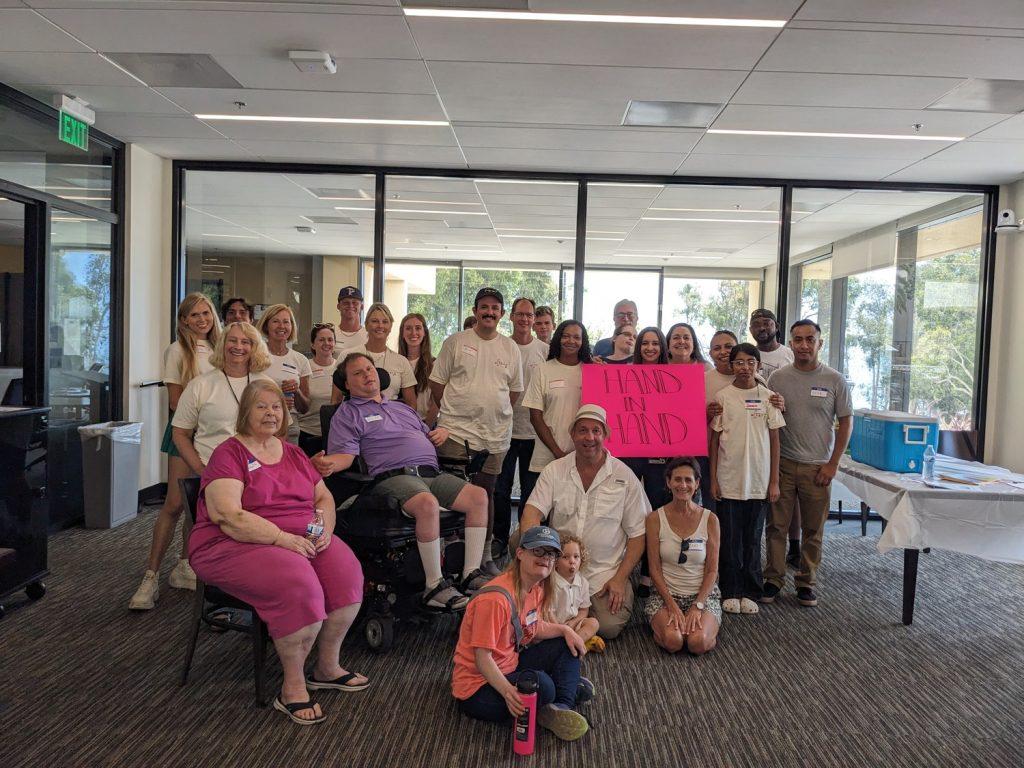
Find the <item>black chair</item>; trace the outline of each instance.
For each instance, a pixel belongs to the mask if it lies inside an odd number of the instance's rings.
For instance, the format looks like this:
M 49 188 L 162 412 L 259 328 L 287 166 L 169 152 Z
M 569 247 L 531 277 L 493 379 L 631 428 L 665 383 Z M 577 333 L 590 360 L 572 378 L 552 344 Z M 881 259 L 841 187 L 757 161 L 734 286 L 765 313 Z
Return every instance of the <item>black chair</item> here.
M 220 630 L 249 632 L 252 642 L 256 702 L 260 706 L 267 706 L 268 700 L 265 691 L 265 665 L 266 647 L 269 637 L 266 624 L 258 615 L 251 605 L 214 586 L 207 585 L 197 577 L 192 614 L 189 623 L 186 654 L 180 682 L 183 687 L 187 683 L 201 627 L 203 623 Z M 184 506 L 194 524 L 200 487 L 200 477 L 190 477 L 179 481 Z M 228 608 L 250 612 L 252 619 L 249 626 L 244 627 L 213 615 L 217 610 Z

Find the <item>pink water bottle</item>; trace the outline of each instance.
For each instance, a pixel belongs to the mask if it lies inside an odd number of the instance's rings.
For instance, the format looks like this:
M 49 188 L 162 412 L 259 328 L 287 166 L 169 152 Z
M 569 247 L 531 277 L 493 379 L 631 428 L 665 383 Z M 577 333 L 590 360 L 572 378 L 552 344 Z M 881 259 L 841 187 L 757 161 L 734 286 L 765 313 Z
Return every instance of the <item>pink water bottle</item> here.
M 520 755 L 530 755 L 534 753 L 536 728 L 536 713 L 539 685 L 536 674 L 528 669 L 519 676 L 516 686 L 526 710 L 514 720 L 513 747 L 514 753 Z

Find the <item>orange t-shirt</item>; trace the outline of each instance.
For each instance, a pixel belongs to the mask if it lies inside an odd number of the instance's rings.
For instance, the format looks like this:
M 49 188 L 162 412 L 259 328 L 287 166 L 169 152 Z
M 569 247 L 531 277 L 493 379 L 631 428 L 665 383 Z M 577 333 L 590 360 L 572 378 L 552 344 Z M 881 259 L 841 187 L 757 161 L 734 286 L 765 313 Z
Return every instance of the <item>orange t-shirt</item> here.
M 517 668 L 519 656 L 515 649 L 515 635 L 511 620 L 511 608 L 506 597 L 499 592 L 490 592 L 476 596 L 470 601 L 462 621 L 454 658 L 454 668 L 452 680 L 452 692 L 455 698 L 461 700 L 467 699 L 488 683 L 476 666 L 475 648 L 489 649 L 501 673 L 508 675 Z M 543 598 L 543 583 L 539 583 L 527 593 L 520 611 L 520 620 L 523 630 L 523 645 L 528 644 L 542 625 L 540 610 Z M 503 573 L 488 583 L 488 586 L 501 586 L 516 599 L 510 573 Z

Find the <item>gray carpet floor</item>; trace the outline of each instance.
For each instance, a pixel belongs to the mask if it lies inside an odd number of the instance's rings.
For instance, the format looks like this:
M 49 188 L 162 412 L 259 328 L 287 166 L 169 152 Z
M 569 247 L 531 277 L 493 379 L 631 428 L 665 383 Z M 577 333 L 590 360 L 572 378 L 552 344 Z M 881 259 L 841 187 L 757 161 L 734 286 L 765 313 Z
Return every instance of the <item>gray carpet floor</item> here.
M 534 758 L 513 758 L 508 728 L 469 721 L 456 711 L 449 694 L 450 660 L 456 629 L 451 619 L 401 632 L 391 653 L 379 657 L 369 652 L 358 628 L 343 650 L 342 664 L 370 675 L 374 685 L 362 693 L 319 694 L 330 722 L 302 730 L 273 710 L 254 706 L 248 638 L 202 632 L 189 686 L 177 686 L 191 594 L 165 588 L 154 612 L 130 615 L 125 606 L 137 583 L 154 515 L 150 513 L 114 531 L 70 530 L 52 537 L 49 593 L 36 604 L 14 596 L 0 625 L 0 766 L 508 766 L 514 765 L 583 766 L 1024 766 L 1024 569 L 936 551 L 922 556 L 917 613 L 911 628 L 899 623 L 902 556 L 876 553 L 877 524 L 861 539 L 858 525 L 829 523 L 818 609 L 799 608 L 790 589 L 757 617 L 726 617 L 717 650 L 702 658 L 665 655 L 654 646 L 647 628 L 637 621 L 602 655 L 588 655 L 584 671 L 597 685 L 599 698 L 585 709 L 594 729 L 578 743 L 561 743 L 542 733 Z M 274 658 L 270 680 L 276 689 L 280 672 Z

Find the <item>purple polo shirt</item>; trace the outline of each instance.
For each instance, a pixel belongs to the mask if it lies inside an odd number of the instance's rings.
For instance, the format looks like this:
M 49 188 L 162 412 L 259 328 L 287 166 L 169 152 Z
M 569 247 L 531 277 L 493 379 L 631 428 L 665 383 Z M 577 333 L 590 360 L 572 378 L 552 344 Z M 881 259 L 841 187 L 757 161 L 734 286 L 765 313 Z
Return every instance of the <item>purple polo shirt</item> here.
M 389 470 L 409 466 L 428 466 L 438 469 L 436 449 L 427 437 L 428 429 L 414 409 L 402 402 L 384 399 L 379 403 L 370 399 L 352 398 L 339 406 L 331 421 L 327 450 L 327 454 L 361 455 L 367 466 L 368 473 L 373 476 Z

